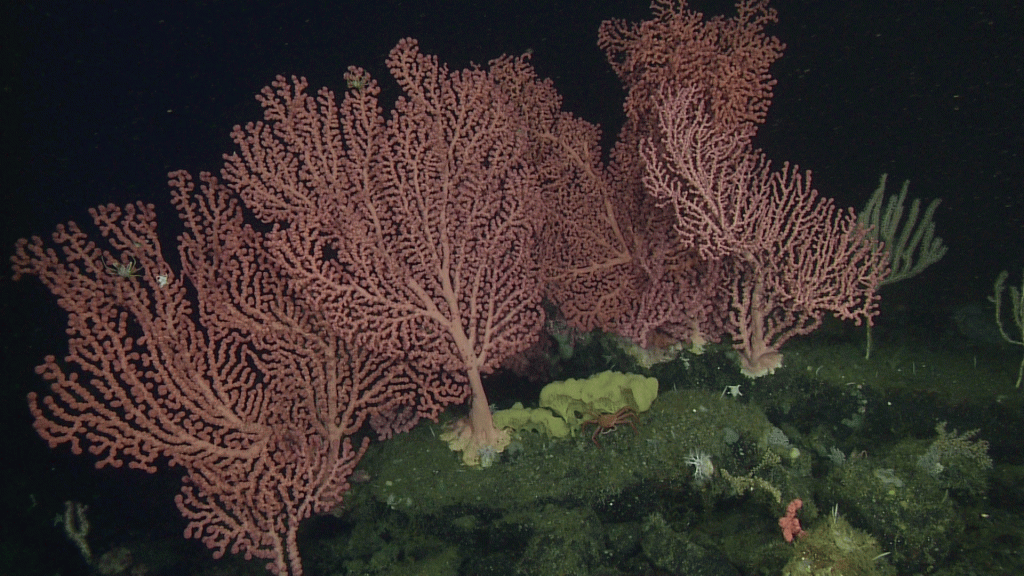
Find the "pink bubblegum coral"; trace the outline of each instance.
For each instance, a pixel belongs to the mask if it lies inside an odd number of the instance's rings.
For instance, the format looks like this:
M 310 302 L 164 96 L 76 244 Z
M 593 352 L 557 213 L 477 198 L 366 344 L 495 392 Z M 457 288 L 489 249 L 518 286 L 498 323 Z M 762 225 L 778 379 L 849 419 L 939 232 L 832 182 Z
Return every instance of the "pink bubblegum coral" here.
M 323 316 L 304 304 L 272 266 L 261 235 L 245 225 L 238 202 L 212 177 L 204 176 L 204 188 L 198 194 L 186 173 L 173 173 L 174 202 L 186 228 L 177 243 L 181 269 L 163 256 L 153 205 L 103 206 L 90 211 L 102 241 L 72 222 L 56 230 L 51 249 L 40 238 L 19 241 L 13 261 L 16 276 L 37 275 L 68 312 L 69 354 L 60 362 L 51 355 L 37 370 L 50 384 L 51 395 L 28 395 L 36 430 L 52 446 L 68 444 L 76 455 L 86 449 L 98 458 L 97 467 L 125 465 L 153 473 L 163 459 L 184 469 L 183 488 L 175 503 L 188 522 L 184 536 L 200 539 L 219 557 L 228 551 L 268 560 L 267 568 L 276 574 L 300 575 L 303 569 L 295 537 L 302 519 L 340 504 L 349 486 L 347 479 L 369 443 L 355 436 L 365 422 L 416 401 L 416 388 L 402 364 L 355 348 L 330 330 Z
M 404 92 L 386 121 L 377 102 L 378 84 L 361 69 L 349 68 L 349 88 L 339 105 L 331 92 L 322 89 L 316 97 L 305 94 L 305 80 L 280 78 L 260 95 L 266 121 L 236 128 L 233 135 L 241 151 L 229 157 L 224 177 L 260 218 L 277 226 L 269 244 L 297 290 L 316 303 L 337 330 L 377 353 L 401 357 L 418 373 L 423 393 L 435 401 L 419 403 L 422 417 L 435 417 L 442 405 L 472 396 L 470 417 L 456 426 L 449 438 L 467 464 L 475 465 L 508 445 L 508 434 L 494 427 L 480 377 L 535 341 L 543 322 L 539 268 L 534 256 L 536 235 L 542 223 L 538 180 L 525 159 L 525 131 L 511 92 L 534 82 L 522 65 L 511 79 L 478 68 L 451 73 L 407 38 L 391 51 L 387 64 Z
M 724 291 L 730 308 L 728 330 L 740 355 L 743 373 L 753 378 L 773 371 L 781 365 L 780 346 L 791 337 L 816 330 L 827 311 L 842 319 L 870 322 L 877 309 L 877 286 L 886 273 L 886 259 L 883 247 L 871 240 L 851 210 L 842 211 L 812 188 L 810 175 L 786 164 L 774 172 L 762 153 L 751 147 L 752 127 L 722 126 L 713 119 L 699 90 L 687 90 L 665 96 L 659 114 L 660 135 L 643 142 L 642 152 L 648 167 L 644 182 L 650 192 L 675 210 L 680 240 L 708 260 L 723 260 L 730 269 Z
M 809 176 L 787 166 L 776 172 L 751 142 L 769 107 L 774 81 L 767 68 L 781 55 L 783 44 L 763 31 L 777 16 L 765 0 L 739 0 L 735 18 L 708 18 L 687 9 L 686 2 L 654 2 L 654 19 L 635 24 L 612 20 L 603 24 L 598 39 L 629 92 L 625 106 L 627 122 L 613 156 L 614 182 L 628 195 L 641 186 L 656 202 L 644 206 L 641 218 L 618 223 L 632 234 L 627 257 L 640 281 L 633 295 L 635 317 L 612 328 L 642 339 L 650 329 L 673 332 L 670 310 L 684 322 L 704 322 L 693 335 L 729 333 L 740 355 L 743 372 L 751 377 L 769 373 L 781 365 L 780 347 L 788 338 L 815 330 L 825 312 L 858 322 L 869 321 L 875 310 L 877 283 L 884 273 L 883 249 L 868 239 L 849 211 L 841 211 L 811 188 Z M 659 210 L 671 210 L 674 225 L 644 234 L 645 227 L 664 219 Z M 674 249 L 643 253 L 642 246 L 668 239 L 678 244 Z M 691 267 L 673 268 L 672 262 L 691 262 Z
M 764 33 L 764 27 L 776 18 L 765 0 L 743 0 L 737 3 L 738 16 L 708 18 L 687 9 L 686 2 L 654 2 L 652 19 L 634 25 L 615 19 L 602 24 L 598 41 L 629 93 L 624 106 L 627 118 L 607 166 L 601 163 L 597 128 L 565 114 L 543 114 L 527 124 L 532 143 L 537 141 L 534 162 L 552 184 L 543 197 L 551 213 L 561 216 L 547 221 L 542 262 L 551 299 L 560 307 L 570 325 L 582 330 L 597 328 L 616 332 L 643 344 L 650 336 L 667 335 L 696 344 L 717 339 L 723 332 L 729 304 L 723 287 L 725 266 L 698 252 L 692 238 L 683 237 L 672 206 L 660 191 L 648 189 L 649 159 L 638 154 L 645 140 L 660 138 L 658 113 L 665 105 L 665 97 L 690 86 L 708 102 L 718 126 L 752 135 L 754 125 L 764 120 L 774 83 L 767 68 L 781 53 L 782 43 Z

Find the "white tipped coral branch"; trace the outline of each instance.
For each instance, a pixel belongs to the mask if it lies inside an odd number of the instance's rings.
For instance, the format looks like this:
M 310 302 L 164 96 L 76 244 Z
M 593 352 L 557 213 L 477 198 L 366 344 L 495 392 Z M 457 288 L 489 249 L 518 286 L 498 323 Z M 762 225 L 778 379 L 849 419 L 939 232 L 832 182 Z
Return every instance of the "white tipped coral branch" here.
M 1008 342 L 1015 345 L 1024 346 L 1024 276 L 1020 287 L 1009 285 L 1009 298 L 1011 305 L 1011 317 L 1016 325 L 1019 336 L 1016 340 L 1009 334 L 1003 322 L 1003 312 L 1002 299 L 1005 288 L 1005 283 L 1009 272 L 1003 271 L 997 278 L 994 284 L 994 296 L 989 298 L 995 305 L 996 322 L 1003 338 Z M 1024 360 L 1023 358 L 1018 373 L 1016 385 L 1019 389 L 1024 378 Z

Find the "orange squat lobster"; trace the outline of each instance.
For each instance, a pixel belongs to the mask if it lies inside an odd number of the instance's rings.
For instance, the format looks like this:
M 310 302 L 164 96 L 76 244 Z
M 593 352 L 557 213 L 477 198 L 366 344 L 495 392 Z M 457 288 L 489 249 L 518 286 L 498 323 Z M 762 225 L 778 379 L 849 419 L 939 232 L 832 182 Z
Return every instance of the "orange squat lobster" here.
M 588 424 L 595 424 L 596 428 L 592 436 L 593 441 L 599 448 L 601 447 L 596 436 L 606 434 L 617 429 L 617 425 L 628 424 L 633 427 L 634 432 L 638 434 L 638 430 L 636 425 L 638 422 L 638 417 L 634 409 L 628 406 L 623 408 L 612 414 L 605 414 L 597 415 L 592 419 L 585 421 L 581 424 L 581 431 L 583 431 Z

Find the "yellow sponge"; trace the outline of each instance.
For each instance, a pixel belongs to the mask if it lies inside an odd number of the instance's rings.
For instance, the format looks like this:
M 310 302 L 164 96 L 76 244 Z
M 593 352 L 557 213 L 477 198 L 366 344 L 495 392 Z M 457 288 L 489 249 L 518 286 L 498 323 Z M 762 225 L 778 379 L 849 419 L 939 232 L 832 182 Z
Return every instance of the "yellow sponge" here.
M 639 413 L 649 409 L 658 393 L 658 381 L 654 378 L 634 374 L 606 371 L 584 379 L 572 379 L 551 383 L 541 390 L 539 405 L 543 408 L 548 408 L 563 418 L 571 430 L 575 431 L 581 423 L 603 413 L 614 413 L 627 406 Z

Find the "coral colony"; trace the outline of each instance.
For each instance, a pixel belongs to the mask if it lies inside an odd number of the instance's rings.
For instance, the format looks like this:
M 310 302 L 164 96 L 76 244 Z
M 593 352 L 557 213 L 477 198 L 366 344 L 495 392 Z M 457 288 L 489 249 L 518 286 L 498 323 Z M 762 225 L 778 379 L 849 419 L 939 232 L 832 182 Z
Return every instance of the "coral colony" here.
M 400 40 L 385 62 L 404 94 L 392 103 L 380 102 L 381 87 L 363 68 L 349 67 L 345 92 L 307 91 L 306 79 L 280 77 L 258 95 L 266 117 L 235 127 L 234 146 L 219 174 L 171 173 L 172 202 L 184 224 L 174 255 L 162 252 L 154 205 L 100 206 L 89 212 L 100 235 L 69 221 L 50 240 L 21 240 L 12 259 L 16 277 L 37 276 L 68 312 L 69 355 L 46 358 L 39 370 L 52 392 L 28 396 L 36 431 L 53 447 L 67 443 L 75 454 L 88 450 L 101 466 L 128 466 L 152 472 L 169 461 L 184 473 L 176 505 L 187 521 L 186 536 L 202 540 L 218 558 L 229 551 L 266 560 L 273 574 L 299 576 L 304 571 L 296 539 L 300 521 L 340 505 L 373 434 L 380 442 L 410 430 L 422 419 L 435 420 L 449 405 L 469 402 L 469 413 L 441 435 L 470 468 L 492 466 L 510 443 L 509 431 L 495 427 L 481 379 L 538 341 L 551 302 L 572 330 L 610 332 L 644 346 L 665 337 L 698 350 L 704 343 L 729 340 L 750 378 L 779 369 L 786 340 L 815 330 L 826 314 L 869 323 L 877 308 L 876 287 L 886 272 L 885 252 L 854 220 L 811 187 L 810 173 L 788 164 L 772 165 L 751 143 L 773 95 L 769 66 L 780 56 L 783 44 L 763 31 L 776 17 L 765 0 L 739 0 L 737 17 L 705 19 L 681 3 L 654 2 L 652 20 L 637 24 L 609 20 L 600 27 L 598 42 L 628 91 L 623 130 L 607 164 L 602 159 L 599 128 L 565 111 L 551 81 L 539 79 L 525 57 L 501 57 L 484 66 L 453 72 L 410 39 Z M 709 454 L 695 449 L 685 459 L 699 485 L 716 474 Z M 791 508 L 786 536 L 800 533 Z

